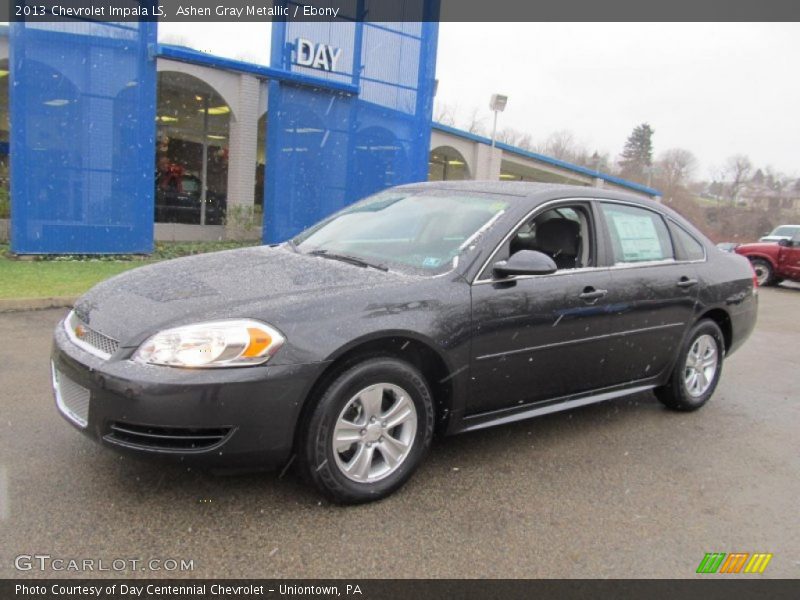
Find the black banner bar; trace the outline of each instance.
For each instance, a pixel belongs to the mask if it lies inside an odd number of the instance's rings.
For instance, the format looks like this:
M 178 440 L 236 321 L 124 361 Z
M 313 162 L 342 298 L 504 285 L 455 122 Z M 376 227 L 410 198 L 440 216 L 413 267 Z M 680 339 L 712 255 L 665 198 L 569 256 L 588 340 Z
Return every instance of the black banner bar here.
M 800 597 L 800 580 L 766 580 L 745 576 L 726 578 L 712 577 L 690 580 L 147 580 L 143 579 L 35 580 L 0 580 L 0 597 L 4 600 L 87 600 L 92 599 L 113 600 L 219 600 L 233 598 L 247 600 L 266 598 L 347 598 L 369 600 L 392 598 L 419 600 L 454 598 L 465 600 L 497 599 L 510 600 L 586 600 L 599 598 L 664 600 L 678 598 L 682 600 L 727 600 L 750 599 L 791 600 Z
M 401 2 L 394 0 L 364 0 L 363 4 L 353 0 L 0 0 L 0 20 L 11 21 L 47 22 L 86 19 L 105 21 L 155 20 L 165 22 L 255 22 L 282 19 L 290 21 L 330 21 L 359 19 L 369 22 L 435 21 L 448 22 L 675 22 L 747 22 L 800 21 L 800 2 L 792 0 L 671 0 L 656 2 L 637 0 L 538 0 L 420 0 L 416 2 Z M 357 13 L 363 5 L 363 13 Z

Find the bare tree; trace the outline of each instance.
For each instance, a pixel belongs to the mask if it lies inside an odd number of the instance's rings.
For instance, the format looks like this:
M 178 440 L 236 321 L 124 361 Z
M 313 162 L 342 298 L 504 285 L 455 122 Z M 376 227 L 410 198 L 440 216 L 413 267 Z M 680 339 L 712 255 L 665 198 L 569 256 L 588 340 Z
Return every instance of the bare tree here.
M 790 186 L 791 181 L 785 174 L 775 171 L 771 166 L 767 166 L 764 171 L 764 182 L 771 190 L 779 192 L 779 193 Z
M 531 145 L 531 135 L 512 128 L 503 128 L 496 133 L 496 142 L 504 143 L 512 146 L 523 147 L 523 144 Z
M 436 101 L 434 107 L 433 121 L 443 125 L 451 126 L 455 126 L 455 118 L 456 110 L 451 104 Z
M 484 118 L 479 116 L 480 110 L 475 106 L 470 113 L 466 125 L 466 130 L 471 133 L 479 135 L 485 135 Z
M 574 161 L 577 154 L 578 154 L 577 147 L 574 135 L 571 131 L 564 129 L 552 133 L 547 139 L 544 145 L 543 153 L 557 159 L 567 161 Z
M 662 189 L 665 198 L 669 199 L 675 196 L 681 189 L 686 187 L 690 182 L 698 165 L 698 161 L 691 151 L 680 148 L 673 148 L 662 153 L 656 163 L 658 176 L 657 180 Z
M 745 155 L 740 154 L 729 157 L 724 168 L 725 179 L 728 183 L 727 187 L 728 197 L 732 205 L 736 205 L 742 189 L 751 176 L 752 166 L 750 159 Z

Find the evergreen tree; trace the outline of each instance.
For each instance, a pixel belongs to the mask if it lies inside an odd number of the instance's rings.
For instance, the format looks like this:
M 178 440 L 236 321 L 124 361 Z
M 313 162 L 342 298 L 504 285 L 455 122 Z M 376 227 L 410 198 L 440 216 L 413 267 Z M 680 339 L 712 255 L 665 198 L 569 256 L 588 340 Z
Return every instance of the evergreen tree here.
M 622 176 L 631 179 L 643 182 L 647 180 L 647 176 L 652 165 L 653 148 L 652 139 L 654 131 L 647 122 L 635 127 L 626 142 L 621 157 L 620 163 Z

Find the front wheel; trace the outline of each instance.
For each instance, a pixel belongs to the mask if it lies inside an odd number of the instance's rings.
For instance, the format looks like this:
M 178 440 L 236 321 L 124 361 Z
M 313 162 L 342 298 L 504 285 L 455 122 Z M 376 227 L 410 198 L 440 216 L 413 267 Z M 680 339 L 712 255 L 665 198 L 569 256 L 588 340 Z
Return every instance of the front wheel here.
M 778 283 L 774 275 L 774 271 L 771 264 L 767 261 L 763 259 L 752 259 L 751 262 L 753 269 L 756 275 L 756 279 L 759 287 L 770 286 Z
M 342 372 L 324 392 L 309 421 L 302 448 L 303 465 L 310 480 L 330 499 L 344 503 L 358 503 L 381 499 L 395 491 L 410 478 L 429 448 L 434 429 L 434 413 L 432 397 L 425 379 L 413 366 L 396 359 L 387 357 L 366 360 Z
M 725 348 L 723 336 L 717 324 L 710 320 L 702 320 L 691 329 L 667 384 L 655 390 L 656 395 L 665 406 L 674 410 L 685 411 L 693 411 L 703 406 L 712 395 L 718 383 L 721 373 Z

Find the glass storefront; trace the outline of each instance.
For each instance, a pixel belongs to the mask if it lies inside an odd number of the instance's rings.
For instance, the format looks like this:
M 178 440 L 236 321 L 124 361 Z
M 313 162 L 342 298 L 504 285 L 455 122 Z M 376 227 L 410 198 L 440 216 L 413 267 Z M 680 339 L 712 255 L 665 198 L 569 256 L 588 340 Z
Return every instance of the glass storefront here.
M 231 109 L 214 89 L 200 79 L 183 73 L 163 71 L 158 74 L 155 200 L 155 222 L 165 222 L 206 225 L 223 225 L 226 217 L 229 138 Z
M 431 151 L 429 159 L 429 168 L 428 181 L 439 181 L 460 180 L 471 179 L 469 169 L 463 156 L 455 149 L 449 146 L 440 146 Z
M 258 119 L 257 148 L 257 158 L 255 176 L 255 188 L 254 199 L 255 209 L 257 213 L 263 213 L 264 193 L 264 182 L 266 159 L 266 139 L 268 123 L 266 112 Z

